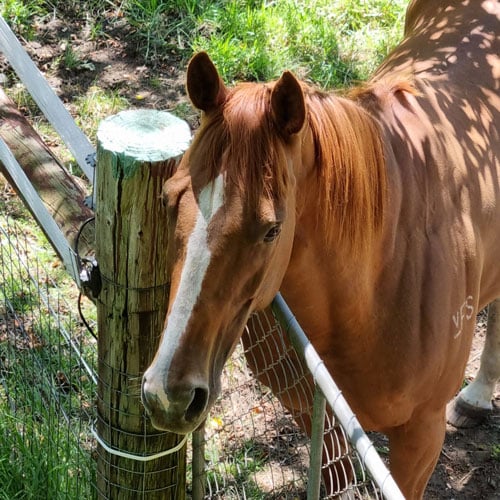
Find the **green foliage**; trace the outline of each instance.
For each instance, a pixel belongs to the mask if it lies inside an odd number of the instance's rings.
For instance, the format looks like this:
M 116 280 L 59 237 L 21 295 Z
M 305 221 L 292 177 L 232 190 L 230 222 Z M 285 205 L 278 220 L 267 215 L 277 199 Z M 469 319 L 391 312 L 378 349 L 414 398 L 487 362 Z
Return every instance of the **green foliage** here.
M 174 56 L 185 63 L 194 51 L 207 50 L 226 80 L 266 80 L 278 77 L 284 69 L 290 69 L 326 88 L 344 86 L 367 77 L 402 36 L 403 19 L 406 0 L 215 0 L 111 0 L 104 2 L 96 0 L 79 1 L 46 0 L 0 0 L 0 11 L 19 32 L 30 33 L 33 17 L 53 10 L 77 12 L 87 20 L 89 36 L 94 40 L 103 36 L 103 23 L 105 18 L 112 19 L 123 14 L 132 31 L 131 38 L 147 63 L 154 65 Z M 77 68 L 81 65 L 69 45 L 62 62 L 68 69 Z
M 45 237 L 18 199 L 9 200 L 0 197 L 0 243 L 3 271 L 0 276 L 0 456 L 0 500 L 23 499 L 43 499 L 92 498 L 95 481 L 94 474 L 95 464 L 89 453 L 91 446 L 89 427 L 95 390 L 94 382 L 80 362 L 79 352 L 89 365 L 94 365 L 96 349 L 94 339 L 89 337 L 71 311 L 77 296 L 77 289 L 69 276 L 63 269 Z M 90 315 L 88 301 L 84 305 L 87 319 L 95 320 L 95 307 L 91 304 Z
M 155 63 L 160 61 L 166 52 L 184 52 L 189 49 L 189 41 L 192 33 L 205 8 L 212 2 L 192 0 L 124 0 L 123 9 L 130 25 L 134 30 L 134 38 L 140 52 L 144 55 L 146 62 Z
M 193 51 L 207 50 L 226 80 L 266 80 L 278 77 L 283 68 L 291 69 L 325 87 L 343 86 L 357 80 L 366 78 L 397 41 L 401 38 L 405 0 L 350 0 L 341 2 L 328 0 L 276 0 L 272 2 L 261 0 L 227 0 L 195 2 L 191 0 L 127 0 L 124 7 L 128 20 L 135 29 L 136 40 L 147 60 L 155 60 L 163 52 L 172 51 L 187 59 Z
M 176 0 L 108 0 L 104 2 L 96 0 L 77 1 L 47 0 L 0 0 L 0 11 L 18 31 L 29 35 L 34 16 L 43 15 L 51 10 L 68 11 L 72 9 L 87 20 L 90 39 L 97 39 L 103 35 L 103 24 L 105 17 L 112 18 L 123 14 L 132 30 L 131 37 L 147 63 L 154 65 L 174 56 L 185 63 L 194 51 L 207 50 L 226 80 L 266 80 L 278 77 L 284 69 L 290 69 L 326 88 L 348 85 L 354 81 L 366 79 L 401 37 L 406 0 Z M 68 46 L 62 64 L 69 68 L 77 68 L 82 64 Z
M 53 498 L 51 499 L 76 498 L 82 498 L 82 490 L 86 490 L 84 498 L 91 498 L 92 484 L 92 472 L 79 455 L 83 453 L 79 448 L 76 439 L 72 444 L 66 443 L 67 449 L 62 451 L 58 446 L 50 446 L 45 437 L 54 432 L 47 425 L 47 419 L 38 424 L 35 419 L 41 419 L 45 415 L 34 415 L 32 420 L 27 419 L 23 421 L 2 411 L 0 422 L 0 433 L 3 437 L 0 441 L 0 476 L 2 480 L 2 486 L 0 490 L 0 500 Z M 69 446 L 73 447 L 73 455 L 67 454 Z
M 94 391 L 93 385 L 82 372 L 75 373 L 75 359 L 70 352 L 68 346 L 61 343 L 59 327 L 48 313 L 34 318 L 32 312 L 41 306 L 37 304 L 24 313 L 20 309 L 11 328 L 18 328 L 15 336 L 10 333 L 4 334 L 0 346 L 0 374 L 2 378 L 0 389 L 0 472 L 1 484 L 0 500 L 19 498 L 82 498 L 85 489 L 85 498 L 89 498 L 93 482 L 93 463 L 80 445 L 78 430 L 83 431 L 86 425 L 81 409 L 82 401 L 91 401 Z M 12 307 L 20 305 L 11 297 L 6 300 Z
M 11 27 L 26 38 L 30 38 L 33 34 L 32 21 L 34 16 L 45 12 L 43 0 L 32 0 L 28 1 L 20 0 L 0 0 L 0 15 L 9 23 Z
M 403 0 L 392 2 L 380 0 L 337 2 L 322 0 L 297 1 L 293 0 L 280 0 L 273 2 L 253 2 L 251 6 L 245 0 L 229 0 L 223 7 L 211 10 L 205 18 L 207 28 L 195 37 L 192 44 L 194 49 L 208 51 L 224 77 L 229 80 L 249 79 L 266 80 L 277 77 L 283 69 L 288 68 L 326 88 L 343 86 L 357 80 L 366 78 L 402 35 Z

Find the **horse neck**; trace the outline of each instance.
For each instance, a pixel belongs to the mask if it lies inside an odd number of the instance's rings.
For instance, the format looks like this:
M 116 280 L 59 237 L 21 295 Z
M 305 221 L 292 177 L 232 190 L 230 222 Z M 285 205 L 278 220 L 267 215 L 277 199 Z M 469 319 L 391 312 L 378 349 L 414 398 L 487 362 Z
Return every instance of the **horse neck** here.
M 334 303 L 348 315 L 361 313 L 360 309 L 371 309 L 373 302 L 374 284 L 381 265 L 382 254 L 383 230 L 387 192 L 386 169 L 382 133 L 375 119 L 358 104 L 353 101 L 324 94 L 308 96 L 310 122 L 304 133 L 302 167 L 306 173 L 298 179 L 297 221 L 293 253 L 284 284 L 285 288 L 292 290 L 298 282 L 303 293 L 312 293 L 320 281 Z M 307 292 L 304 287 L 311 289 Z
M 302 169 L 309 173 L 308 178 L 298 180 L 299 199 L 297 212 L 307 217 L 315 216 L 313 227 L 315 238 L 324 242 L 325 248 L 335 248 L 335 252 L 344 259 L 356 261 L 373 253 L 381 232 L 387 203 L 387 178 L 384 141 L 381 128 L 374 117 L 355 101 L 317 93 L 309 97 L 309 119 L 303 142 Z M 312 175 L 317 180 L 311 181 Z

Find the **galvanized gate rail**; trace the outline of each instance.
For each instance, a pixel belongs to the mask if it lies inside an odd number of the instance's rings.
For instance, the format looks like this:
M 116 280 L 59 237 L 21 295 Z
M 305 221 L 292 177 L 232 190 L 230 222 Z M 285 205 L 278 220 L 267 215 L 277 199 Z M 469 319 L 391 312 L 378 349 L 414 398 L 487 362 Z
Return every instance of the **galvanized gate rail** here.
M 296 351 L 301 354 L 315 381 L 316 385 L 313 419 L 313 434 L 311 438 L 311 463 L 308 487 L 308 500 L 318 499 L 321 476 L 321 467 L 317 467 L 317 463 L 321 464 L 325 403 L 328 403 L 360 457 L 363 465 L 368 470 L 383 496 L 389 500 L 404 500 L 404 496 L 377 452 L 373 444 L 364 431 L 332 377 L 281 295 L 279 293 L 273 301 L 272 308 L 275 315 L 287 333 Z
M 93 183 L 94 171 L 92 160 L 96 151 L 86 136 L 78 127 L 69 113 L 24 49 L 4 19 L 0 15 L 0 49 L 39 107 L 42 112 L 58 133 L 65 144 L 74 156 L 76 161 L 90 182 Z M 68 272 L 80 288 L 79 264 L 77 255 L 52 217 L 16 159 L 9 149 L 4 140 L 0 137 L 0 160 L 30 205 L 34 215 L 55 249 L 61 257 Z

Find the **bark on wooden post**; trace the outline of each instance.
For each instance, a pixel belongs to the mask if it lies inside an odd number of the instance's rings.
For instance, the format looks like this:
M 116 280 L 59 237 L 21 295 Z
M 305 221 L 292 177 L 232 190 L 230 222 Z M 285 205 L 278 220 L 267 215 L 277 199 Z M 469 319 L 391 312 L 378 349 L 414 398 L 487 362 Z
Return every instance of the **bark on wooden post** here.
M 98 132 L 97 168 L 96 251 L 103 287 L 98 299 L 99 359 L 98 409 L 97 434 L 106 445 L 122 453 L 141 455 L 151 455 L 171 449 L 180 443 L 180 436 L 154 430 L 145 416 L 140 399 L 141 377 L 155 353 L 165 318 L 168 294 L 168 278 L 166 266 L 167 239 L 164 208 L 160 198 L 163 183 L 175 168 L 190 140 L 190 131 L 186 123 L 167 113 L 148 110 L 122 112 L 102 122 Z M 164 499 L 180 500 L 185 497 L 185 446 L 178 452 L 145 462 L 119 456 L 106 450 L 100 444 L 98 451 L 97 489 L 99 498 L 120 499 Z

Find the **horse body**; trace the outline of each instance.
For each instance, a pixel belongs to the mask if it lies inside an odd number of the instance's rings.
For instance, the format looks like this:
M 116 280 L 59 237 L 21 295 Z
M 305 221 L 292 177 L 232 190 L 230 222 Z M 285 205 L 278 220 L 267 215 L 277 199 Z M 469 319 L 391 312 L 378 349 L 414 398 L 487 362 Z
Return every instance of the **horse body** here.
M 446 405 L 460 387 L 471 344 L 477 311 L 500 295 L 500 144 L 498 128 L 500 111 L 499 2 L 413 1 L 408 8 L 405 40 L 383 64 L 370 82 L 347 99 L 325 94 L 299 83 L 289 72 L 273 84 L 245 84 L 227 90 L 205 53 L 194 57 L 188 70 L 188 90 L 195 105 L 204 111 L 201 129 L 166 189 L 172 215 L 172 294 L 164 335 L 157 356 L 143 378 L 143 398 L 156 426 L 184 433 L 198 426 L 216 396 L 221 367 L 237 341 L 250 314 L 266 306 L 279 288 L 365 428 L 385 432 L 390 438 L 391 470 L 407 498 L 420 498 L 438 457 L 444 437 Z M 489 334 L 478 380 L 462 397 L 470 405 L 486 408 L 500 373 L 500 321 L 496 321 Z M 304 404 L 290 395 L 284 403 L 292 410 Z

